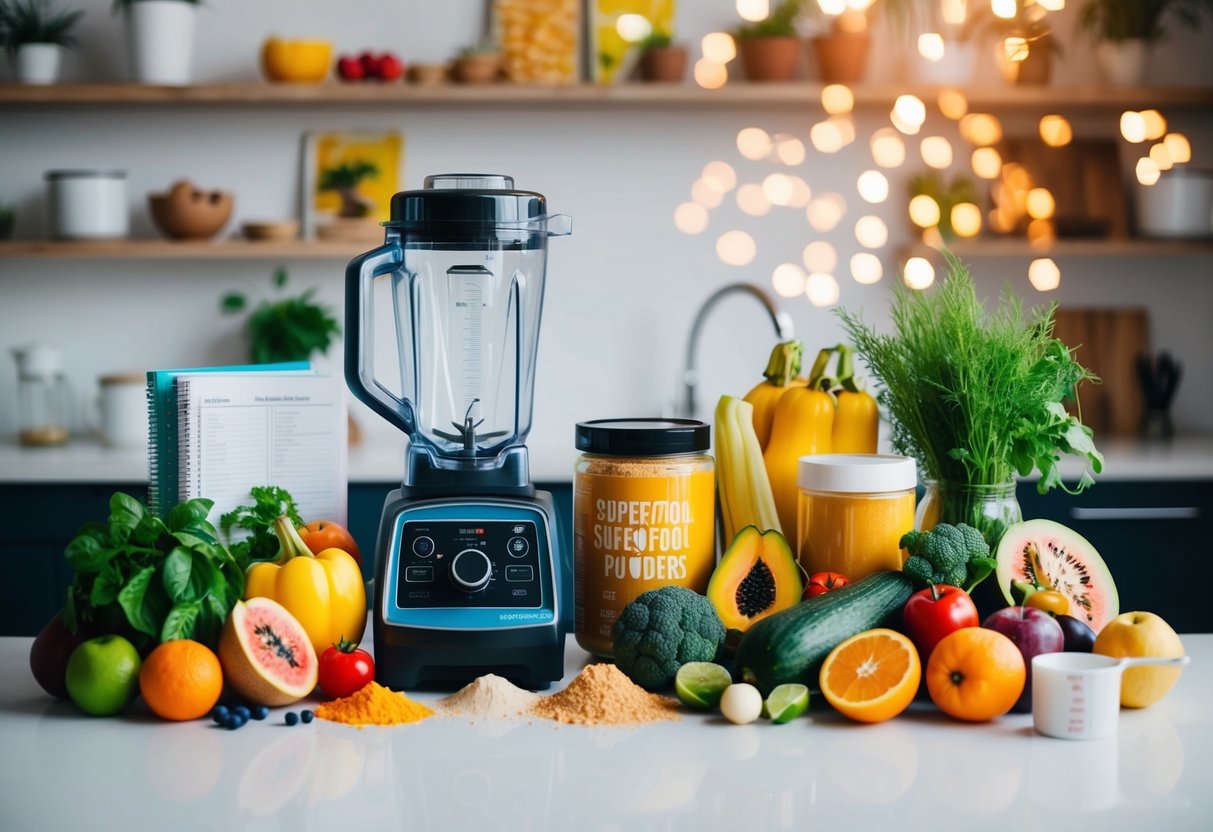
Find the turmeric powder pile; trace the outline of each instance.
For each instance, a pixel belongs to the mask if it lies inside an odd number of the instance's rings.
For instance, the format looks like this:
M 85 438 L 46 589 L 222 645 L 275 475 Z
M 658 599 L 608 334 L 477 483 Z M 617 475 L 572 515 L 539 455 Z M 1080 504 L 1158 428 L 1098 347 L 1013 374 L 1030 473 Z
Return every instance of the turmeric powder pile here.
M 395 692 L 373 681 L 350 696 L 323 703 L 316 708 L 316 716 L 322 719 L 353 725 L 387 725 L 417 722 L 433 715 L 433 711 L 427 706 L 408 697 L 402 693 Z

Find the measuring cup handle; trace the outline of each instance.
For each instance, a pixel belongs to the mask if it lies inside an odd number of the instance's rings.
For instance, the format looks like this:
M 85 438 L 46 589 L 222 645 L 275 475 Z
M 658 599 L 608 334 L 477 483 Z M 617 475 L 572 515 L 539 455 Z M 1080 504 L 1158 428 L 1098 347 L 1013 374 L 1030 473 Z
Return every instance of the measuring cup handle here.
M 345 373 L 347 384 L 356 397 L 378 414 L 411 436 L 414 431 L 415 421 L 411 403 L 399 398 L 376 380 L 374 369 L 374 345 L 373 283 L 374 277 L 396 271 L 403 264 L 403 249 L 398 241 L 390 240 L 385 245 L 356 257 L 346 268 Z
M 1190 662 L 1190 657 L 1186 655 L 1185 656 L 1164 658 L 1156 657 L 1132 657 L 1122 658 L 1119 665 L 1123 668 L 1148 665 L 1155 666 L 1171 666 L 1180 667 L 1186 665 Z

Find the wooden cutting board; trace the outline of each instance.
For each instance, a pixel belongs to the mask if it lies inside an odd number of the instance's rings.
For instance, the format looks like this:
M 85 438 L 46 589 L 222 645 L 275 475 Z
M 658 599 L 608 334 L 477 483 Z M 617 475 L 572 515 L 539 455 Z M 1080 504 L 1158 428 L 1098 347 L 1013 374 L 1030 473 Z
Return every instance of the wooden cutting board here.
M 1136 356 L 1149 351 L 1148 314 L 1143 308 L 1089 309 L 1065 307 L 1057 310 L 1055 336 L 1076 351 L 1075 358 L 1103 381 L 1099 384 L 1082 384 L 1079 390 L 1082 421 L 1095 430 L 1097 442 L 1099 434 L 1130 435 L 1139 431 L 1144 402 L 1135 367 Z

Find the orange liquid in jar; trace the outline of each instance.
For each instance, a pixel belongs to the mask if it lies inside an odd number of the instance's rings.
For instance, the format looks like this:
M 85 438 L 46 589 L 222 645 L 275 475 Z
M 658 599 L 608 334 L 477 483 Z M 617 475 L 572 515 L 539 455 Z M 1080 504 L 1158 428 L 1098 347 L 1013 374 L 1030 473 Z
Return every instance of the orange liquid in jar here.
M 839 572 L 854 582 L 875 572 L 902 569 L 903 557 L 899 542 L 903 534 L 914 528 L 915 491 L 872 493 L 843 493 L 809 492 L 801 490 L 799 501 L 798 524 L 798 555 L 801 565 L 810 574 L 822 571 Z

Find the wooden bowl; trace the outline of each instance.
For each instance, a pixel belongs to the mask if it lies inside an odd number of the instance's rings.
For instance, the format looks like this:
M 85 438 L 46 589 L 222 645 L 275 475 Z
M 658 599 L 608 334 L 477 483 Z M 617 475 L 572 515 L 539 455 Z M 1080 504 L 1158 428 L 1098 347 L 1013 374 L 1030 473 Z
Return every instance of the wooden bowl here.
M 201 190 L 187 180 L 178 180 L 167 194 L 149 194 L 149 209 L 155 225 L 168 236 L 175 239 L 209 239 L 219 233 L 231 217 L 235 200 L 232 193 L 218 190 L 208 191 Z
M 447 66 L 442 64 L 412 64 L 408 71 L 409 80 L 414 84 L 420 86 L 431 86 L 444 83 L 447 79 Z
M 494 53 L 481 53 L 455 59 L 451 71 L 451 75 L 456 82 L 467 84 L 484 84 L 496 82 L 500 72 L 502 63 L 501 54 Z
M 299 222 L 295 220 L 247 222 L 241 226 L 242 233 L 249 241 L 283 241 L 296 239 L 299 232 Z

